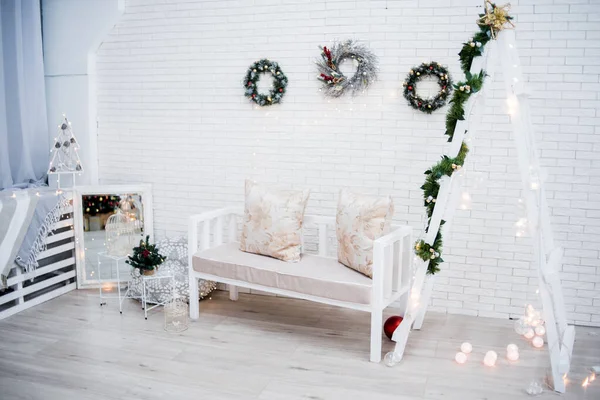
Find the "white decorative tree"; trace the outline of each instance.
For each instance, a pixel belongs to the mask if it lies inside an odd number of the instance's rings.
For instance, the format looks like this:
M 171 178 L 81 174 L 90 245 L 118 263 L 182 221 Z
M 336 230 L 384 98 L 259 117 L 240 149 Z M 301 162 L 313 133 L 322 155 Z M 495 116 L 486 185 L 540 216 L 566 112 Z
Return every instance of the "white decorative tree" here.
M 67 173 L 73 175 L 73 183 L 74 181 L 74 174 L 83 172 L 83 168 L 78 153 L 79 145 L 71 129 L 71 123 L 63 113 L 63 122 L 58 126 L 59 132 L 56 138 L 55 138 L 52 150 L 52 157 L 49 165 L 48 174 L 62 174 Z

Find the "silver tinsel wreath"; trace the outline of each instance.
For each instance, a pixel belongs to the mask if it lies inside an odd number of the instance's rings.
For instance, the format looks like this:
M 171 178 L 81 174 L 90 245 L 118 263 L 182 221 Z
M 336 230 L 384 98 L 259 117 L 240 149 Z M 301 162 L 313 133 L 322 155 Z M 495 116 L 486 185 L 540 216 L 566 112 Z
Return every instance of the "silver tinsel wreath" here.
M 378 66 L 378 59 L 370 49 L 354 40 L 348 40 L 341 43 L 336 42 L 330 50 L 326 47 L 321 47 L 321 58 L 316 63 L 319 74 L 318 78 L 323 84 L 322 90 L 327 96 L 334 97 L 339 97 L 349 91 L 353 96 L 366 90 L 377 78 Z M 347 77 L 340 71 L 339 66 L 345 60 L 352 60 L 358 68 L 352 77 Z
M 182 237 L 176 238 L 167 238 L 162 240 L 157 243 L 157 247 L 161 255 L 166 256 L 166 261 L 158 267 L 161 269 L 165 269 L 174 273 L 175 277 L 175 295 L 184 301 L 187 301 L 189 297 L 189 285 L 188 256 L 187 239 Z M 171 281 L 164 279 L 147 280 L 146 287 L 147 302 L 152 303 L 163 302 L 171 298 Z M 131 295 L 141 297 L 142 289 L 142 280 L 139 271 L 133 267 L 130 291 Z M 200 299 L 207 297 L 217 286 L 215 282 L 199 279 L 199 295 Z

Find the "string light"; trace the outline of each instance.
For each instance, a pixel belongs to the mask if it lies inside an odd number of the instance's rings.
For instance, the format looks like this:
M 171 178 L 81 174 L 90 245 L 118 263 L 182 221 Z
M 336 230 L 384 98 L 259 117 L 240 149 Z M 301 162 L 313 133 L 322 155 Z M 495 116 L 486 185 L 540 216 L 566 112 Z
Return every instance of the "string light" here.
M 508 114 L 512 116 L 514 116 L 517 112 L 519 103 L 517 97 L 514 95 L 510 95 L 506 100 L 507 105 L 508 109 Z
M 589 377 L 586 377 L 582 383 L 582 385 L 581 386 L 585 388 L 589 385 L 590 381 L 589 382 Z

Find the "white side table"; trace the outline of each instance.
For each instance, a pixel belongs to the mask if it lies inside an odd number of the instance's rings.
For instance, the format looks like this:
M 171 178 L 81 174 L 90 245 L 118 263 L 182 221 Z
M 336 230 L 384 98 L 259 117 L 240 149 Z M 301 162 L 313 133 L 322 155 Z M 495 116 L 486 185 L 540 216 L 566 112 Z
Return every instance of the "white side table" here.
M 142 281 L 142 302 L 145 315 L 145 319 L 147 320 L 147 312 L 159 306 L 163 306 L 171 300 L 175 298 L 175 277 L 174 272 L 159 268 L 153 275 L 141 275 Z M 171 298 L 167 299 L 162 302 L 152 303 L 155 304 L 148 308 L 147 304 L 146 287 L 152 280 L 159 280 L 162 279 L 167 279 L 171 281 Z
M 105 299 L 112 298 L 118 298 L 119 304 L 119 310 L 122 315 L 123 311 L 123 304 L 124 300 L 130 298 L 142 300 L 142 307 L 144 310 L 144 314 L 146 321 L 148 311 L 162 305 L 163 306 L 170 300 L 175 298 L 175 277 L 174 272 L 159 268 L 153 275 L 140 275 L 142 282 L 142 293 L 141 297 L 131 295 L 131 276 L 122 282 L 127 284 L 127 291 L 122 296 L 121 291 L 120 263 L 129 257 L 127 256 L 114 256 L 110 255 L 106 252 L 100 252 L 98 255 L 98 261 L 97 270 L 99 286 L 100 306 L 106 305 Z M 171 282 L 171 298 L 158 303 L 151 303 L 153 304 L 149 309 L 147 305 L 146 286 L 150 281 L 159 279 L 169 279 Z M 116 263 L 116 280 L 118 296 L 107 296 L 103 295 L 102 281 L 100 273 L 101 257 L 112 260 Z
M 112 298 L 116 298 L 113 296 L 104 296 L 103 293 L 102 281 L 100 272 L 101 258 L 109 259 L 116 263 L 116 270 L 117 280 L 116 280 L 119 304 L 120 313 L 122 314 L 122 306 L 123 300 L 128 296 L 129 288 L 123 297 L 121 294 L 120 263 L 127 259 L 128 255 L 122 256 L 115 256 L 111 255 L 106 252 L 99 252 L 97 255 L 98 258 L 97 269 L 99 288 L 100 306 L 106 305 L 105 299 Z

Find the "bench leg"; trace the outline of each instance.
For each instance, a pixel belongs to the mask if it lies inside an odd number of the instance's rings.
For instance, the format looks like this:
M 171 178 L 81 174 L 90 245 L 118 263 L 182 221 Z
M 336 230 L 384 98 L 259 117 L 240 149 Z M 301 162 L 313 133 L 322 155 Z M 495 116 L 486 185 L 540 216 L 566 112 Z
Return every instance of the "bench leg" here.
M 198 279 L 192 275 L 190 275 L 189 280 L 189 310 L 191 319 L 199 319 L 199 296 Z
M 230 300 L 235 301 L 239 300 L 238 299 L 238 289 L 236 286 L 230 285 L 229 286 L 229 294 Z
M 371 332 L 370 361 L 373 362 L 378 363 L 381 361 L 382 339 L 382 310 L 373 310 L 371 314 Z

